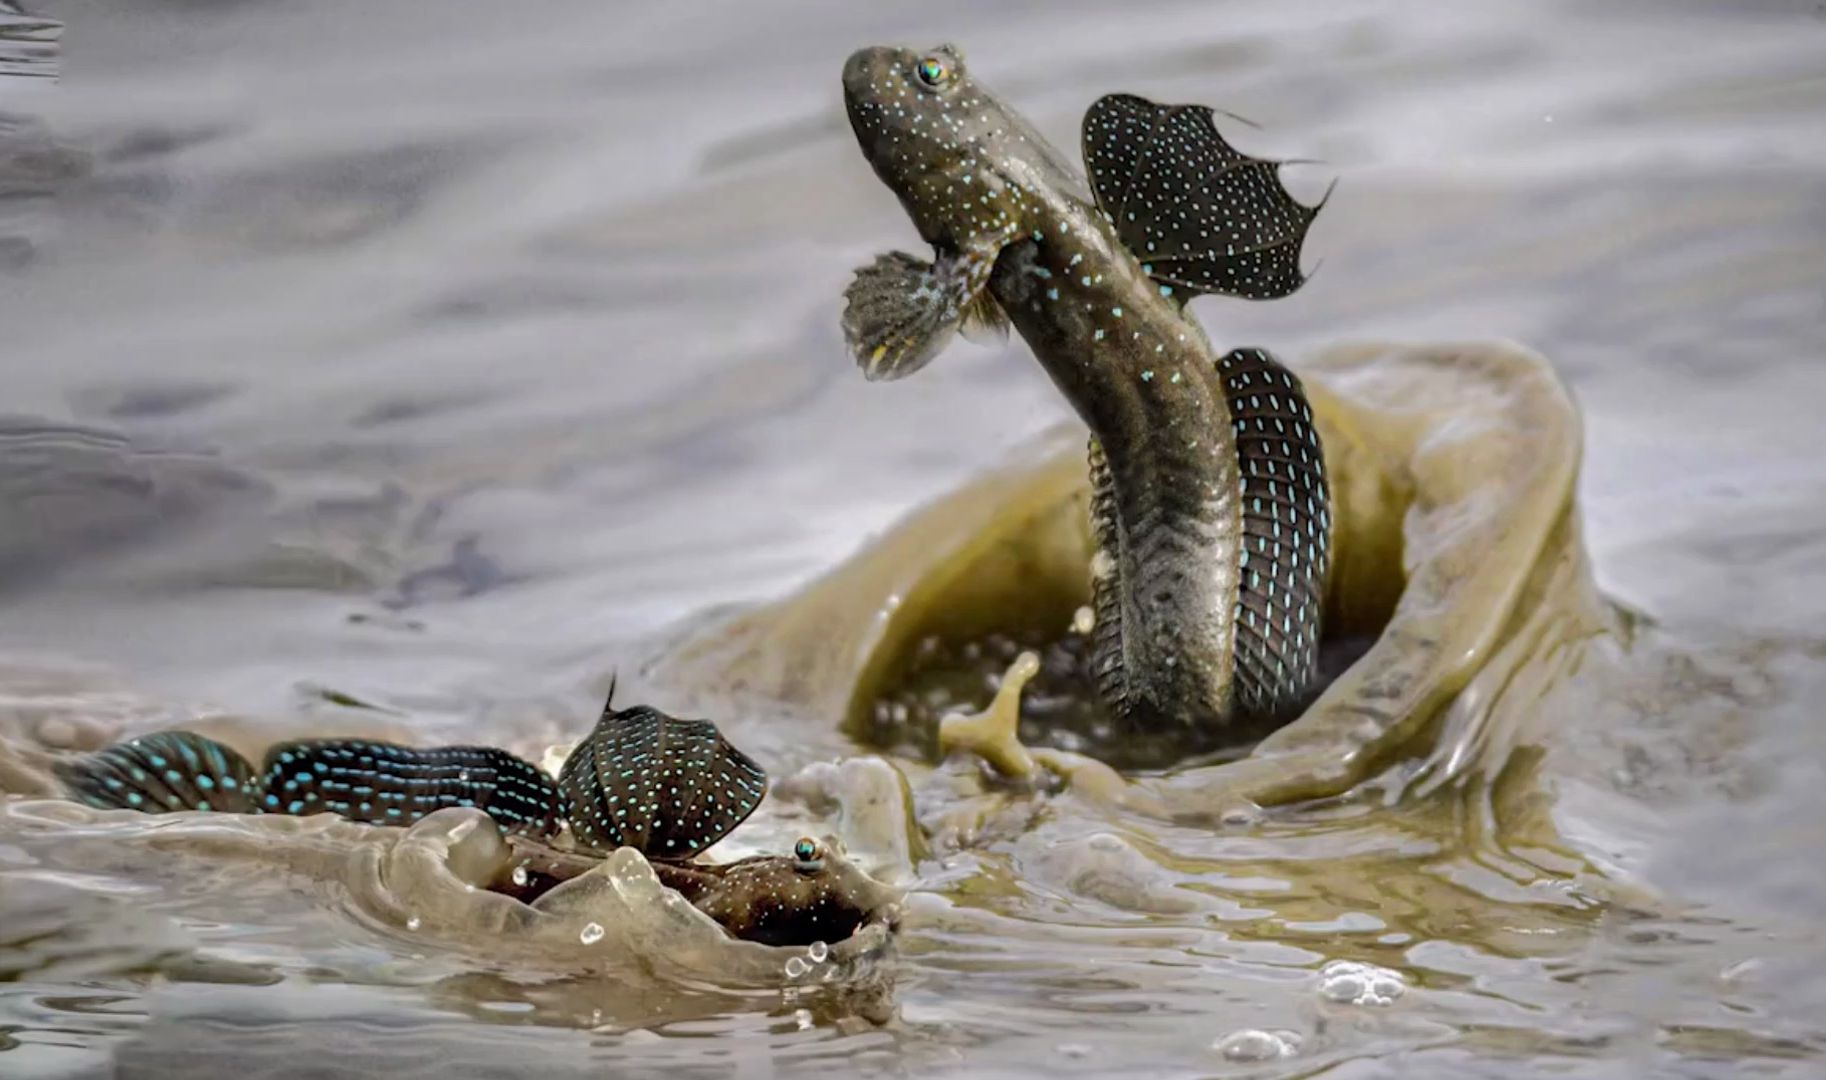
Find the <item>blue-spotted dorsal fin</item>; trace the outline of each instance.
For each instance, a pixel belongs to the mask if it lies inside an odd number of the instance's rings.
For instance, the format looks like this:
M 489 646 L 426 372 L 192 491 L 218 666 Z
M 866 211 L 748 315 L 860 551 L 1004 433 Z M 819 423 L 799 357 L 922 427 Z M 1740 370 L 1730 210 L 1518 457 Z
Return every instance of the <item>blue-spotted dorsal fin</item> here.
M 600 721 L 566 761 L 558 781 L 566 817 L 580 846 L 607 851 L 627 845 L 655 859 L 686 859 L 710 847 L 756 810 L 767 790 L 767 775 L 755 762 L 725 740 L 711 721 L 678 719 L 650 707 L 636 706 L 625 709 L 606 709 Z
M 1308 227 L 1325 202 L 1309 207 L 1297 202 L 1279 181 L 1279 162 L 1251 157 L 1230 146 L 1218 133 L 1211 108 L 1195 105 L 1159 105 L 1132 94 L 1111 94 L 1097 101 L 1086 114 L 1082 132 L 1083 153 L 1096 201 L 1123 241 L 1157 282 L 1182 300 L 1203 292 L 1253 299 L 1287 297 L 1305 282 L 1299 255 Z
M 1329 568 L 1330 506 L 1321 442 L 1299 379 L 1263 349 L 1237 349 L 1219 360 L 1219 372 L 1231 414 L 1241 482 L 1242 536 L 1235 624 L 1235 690 L 1238 709 L 1250 715 L 1277 716 L 1303 705 L 1315 684 L 1326 576 Z
M 559 802 L 555 783 L 539 768 L 501 749 L 477 746 L 417 748 L 355 738 L 284 742 L 269 748 L 263 766 L 261 808 L 268 813 L 307 815 L 328 812 L 359 822 L 404 826 L 445 807 L 473 807 L 484 811 L 507 832 L 547 836 L 557 831 Z
M 1005 321 L 984 289 L 994 262 L 993 254 L 942 255 L 930 264 L 905 252 L 890 252 L 857 271 L 846 291 L 846 305 L 842 318 L 842 330 L 851 353 L 869 381 L 901 379 L 926 366 L 961 329 L 968 329 L 973 338 L 999 331 Z
M 241 813 L 257 812 L 261 788 L 259 776 L 243 756 L 223 744 L 191 732 L 167 731 L 135 738 L 56 766 L 56 773 L 74 799 L 99 808 L 133 809 L 150 813 L 201 810 Z

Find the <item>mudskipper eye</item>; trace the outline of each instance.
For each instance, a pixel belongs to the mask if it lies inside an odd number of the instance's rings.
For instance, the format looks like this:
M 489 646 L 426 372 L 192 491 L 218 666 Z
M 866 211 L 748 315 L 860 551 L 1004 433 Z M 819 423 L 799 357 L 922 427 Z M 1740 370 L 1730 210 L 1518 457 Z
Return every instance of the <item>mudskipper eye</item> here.
M 794 849 L 794 856 L 800 863 L 814 863 L 820 860 L 822 853 L 817 843 L 810 838 L 801 837 L 796 843 Z
M 916 66 L 916 72 L 920 80 L 929 87 L 938 88 L 949 82 L 953 76 L 953 68 L 948 59 L 938 54 L 932 54 L 921 59 Z

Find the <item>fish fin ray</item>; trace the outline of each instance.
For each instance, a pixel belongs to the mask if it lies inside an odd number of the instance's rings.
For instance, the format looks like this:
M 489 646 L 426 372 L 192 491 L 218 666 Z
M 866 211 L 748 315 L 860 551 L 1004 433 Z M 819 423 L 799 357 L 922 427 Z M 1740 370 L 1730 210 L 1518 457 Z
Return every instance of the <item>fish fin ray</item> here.
M 1330 564 L 1330 503 L 1321 440 L 1299 378 L 1262 349 L 1235 349 L 1218 361 L 1218 373 L 1226 394 L 1238 457 L 1242 537 L 1238 571 L 1235 688 L 1238 707 L 1251 714 L 1278 715 L 1303 702 L 1316 679 L 1325 583 Z
M 629 845 L 656 859 L 686 859 L 710 847 L 749 816 L 767 792 L 767 777 L 757 764 L 723 738 L 714 723 L 706 720 L 679 719 L 644 705 L 606 712 L 566 765 L 558 779 L 577 840 L 583 845 L 600 849 Z
M 1129 250 L 1161 284 L 1193 293 L 1216 293 L 1250 299 L 1275 299 L 1295 292 L 1307 279 L 1300 269 L 1300 253 L 1308 228 L 1325 201 L 1310 207 L 1295 200 L 1279 179 L 1280 162 L 1248 156 L 1228 144 L 1216 129 L 1213 109 L 1196 105 L 1159 105 L 1132 94 L 1111 94 L 1097 101 L 1086 114 L 1082 138 L 1087 170 L 1099 206 Z M 1172 266 L 1155 272 L 1155 261 Z
M 1090 516 L 1103 573 L 1093 562 L 1092 595 L 1094 622 L 1091 639 L 1091 667 L 1098 694 L 1113 714 L 1124 715 L 1128 708 L 1127 673 L 1124 649 L 1120 577 L 1121 571 L 1120 529 L 1115 510 L 1115 493 L 1104 451 L 1094 435 L 1088 444 L 1088 469 L 1091 489 Z
M 1010 331 L 1010 323 L 1008 317 L 987 289 L 983 289 L 966 305 L 960 325 L 960 333 L 969 342 L 983 346 L 999 346 L 1007 341 Z
M 879 381 L 905 378 L 929 364 L 963 326 L 973 304 L 983 292 L 995 259 L 979 254 L 943 255 L 931 264 L 899 251 L 882 255 L 858 270 L 845 292 L 846 304 L 841 323 L 846 343 L 868 380 Z

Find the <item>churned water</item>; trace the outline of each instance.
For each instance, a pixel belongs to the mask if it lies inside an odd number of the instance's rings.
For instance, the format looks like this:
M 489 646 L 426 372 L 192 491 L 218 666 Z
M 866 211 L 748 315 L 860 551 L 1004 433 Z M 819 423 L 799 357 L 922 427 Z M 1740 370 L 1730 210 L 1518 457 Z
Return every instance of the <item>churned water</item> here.
M 1826 373 L 1826 8 L 1809 0 L 1675 0 L 1562 3 L 547 4 L 0 0 L 0 792 L 0 993 L 0 1075 L 782 1075 L 1817 1076 L 1826 1060 L 1826 726 L 1826 471 L 1818 455 Z M 1064 148 L 1089 102 L 1112 89 L 1217 106 L 1260 124 L 1231 133 L 1254 152 L 1318 160 L 1288 171 L 1302 196 L 1341 180 L 1307 247 L 1314 280 L 1285 302 L 1196 302 L 1213 339 L 1304 357 L 1340 340 L 1517 341 L 1551 360 L 1583 410 L 1583 547 L 1619 625 L 1603 658 L 1554 670 L 1546 734 L 1502 747 L 1489 783 L 1326 801 L 1225 830 L 1117 808 L 1069 789 L 1020 790 L 849 740 L 829 708 L 780 706 L 715 717 L 777 784 L 741 845 L 783 851 L 802 830 L 825 829 L 910 895 L 895 957 L 728 954 L 647 897 L 652 875 L 618 866 L 621 922 L 582 912 L 521 939 L 495 935 L 354 826 L 107 818 L 35 797 L 44 753 L 156 727 L 199 722 L 251 748 L 305 731 L 507 746 L 533 757 L 585 730 L 615 672 L 628 699 L 684 709 L 691 695 L 645 666 L 717 609 L 771 603 L 823 575 L 917 507 L 980 476 L 1069 413 L 1023 347 L 958 346 L 906 384 L 867 385 L 843 351 L 836 319 L 848 272 L 880 249 L 917 247 L 903 214 L 854 149 L 837 75 L 856 45 L 945 42 Z M 570 956 L 638 951 L 635 967 Z

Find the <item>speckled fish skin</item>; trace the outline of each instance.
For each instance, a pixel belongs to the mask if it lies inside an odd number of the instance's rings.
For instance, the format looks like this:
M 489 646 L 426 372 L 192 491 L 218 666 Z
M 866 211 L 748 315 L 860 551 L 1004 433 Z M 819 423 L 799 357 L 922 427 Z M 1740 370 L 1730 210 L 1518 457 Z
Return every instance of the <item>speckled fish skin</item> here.
M 607 708 L 597 726 L 566 760 L 558 781 L 564 812 L 578 845 L 604 851 L 630 845 L 652 858 L 683 859 L 707 849 L 748 817 L 758 807 L 768 788 L 762 768 L 724 739 L 711 721 L 674 718 L 644 705 L 622 710 Z
M 791 855 L 753 856 L 725 864 L 649 859 L 654 875 L 737 938 L 771 945 L 802 946 L 821 941 L 831 945 L 846 939 L 865 923 L 883 919 L 892 929 L 898 918 L 899 890 L 878 882 L 844 857 L 807 836 L 799 838 Z M 555 887 L 596 869 L 600 861 L 524 837 L 511 840 L 514 871 L 507 879 L 490 886 L 529 903 L 535 903 Z
M 1304 704 L 1314 683 L 1331 523 L 1322 449 L 1298 378 L 1260 349 L 1240 349 L 1220 357 L 1183 305 L 1199 292 L 1269 300 L 1300 287 L 1299 248 L 1317 207 L 1302 206 L 1280 187 L 1273 163 L 1250 158 L 1222 142 L 1209 108 L 1157 105 L 1131 95 L 1110 95 L 1093 105 L 1083 125 L 1090 189 L 1027 125 L 968 73 L 952 47 L 925 53 L 876 46 L 851 55 L 842 74 L 849 117 L 863 152 L 935 251 L 935 268 L 994 260 L 981 289 L 1008 318 L 1090 430 L 1093 515 L 1099 554 L 1092 567 L 1097 621 L 1092 660 L 1101 694 L 1115 713 L 1142 728 L 1221 725 L 1243 716 L 1278 717 Z M 843 327 L 858 361 L 871 378 L 894 378 L 928 361 L 945 344 L 947 320 L 896 311 L 887 294 L 914 257 L 902 255 L 898 267 L 881 259 L 857 273 Z
M 308 740 L 276 744 L 259 770 L 233 749 L 193 732 L 166 731 L 129 740 L 56 767 L 71 796 L 93 807 L 159 813 L 193 810 L 251 814 L 328 814 L 366 823 L 403 826 L 448 806 L 475 807 L 490 815 L 510 837 L 532 837 L 533 849 L 553 856 L 541 875 L 556 880 L 596 864 L 596 855 L 631 846 L 649 857 L 659 878 L 739 938 L 789 946 L 841 941 L 879 908 L 879 887 L 842 859 L 826 859 L 816 842 L 802 838 L 796 856 L 759 856 L 719 865 L 684 862 L 714 844 L 754 812 L 769 786 L 763 769 L 724 739 L 711 721 L 679 719 L 645 706 L 609 708 L 570 757 L 556 782 L 535 766 L 500 749 L 472 746 L 415 748 L 365 740 Z M 541 843 L 569 824 L 577 851 L 562 851 Z M 529 900 L 550 883 L 503 887 Z
M 803 946 L 821 941 L 831 945 L 847 938 L 877 913 L 879 887 L 847 863 L 836 864 L 822 859 L 810 864 L 785 856 L 758 856 L 718 865 L 653 863 L 657 877 L 733 935 L 744 940 L 779 946 Z
M 417 748 L 366 740 L 307 740 L 280 743 L 270 748 L 259 771 L 228 746 L 190 732 L 171 731 L 135 738 L 58 767 L 59 775 L 76 798 L 98 808 L 125 808 L 154 813 L 187 810 L 304 815 L 327 812 L 364 823 L 404 826 L 446 807 L 475 807 L 487 813 L 509 834 L 550 837 L 569 825 L 578 847 L 603 853 L 628 845 L 655 859 L 683 859 L 709 848 L 754 812 L 768 789 L 764 770 L 724 739 L 711 721 L 675 718 L 649 707 L 609 708 L 567 761 L 556 783 L 540 768 L 500 749 L 476 746 Z
M 555 784 L 542 770 L 502 750 L 477 746 L 417 748 L 367 740 L 310 740 L 279 743 L 269 749 L 259 770 L 233 749 L 193 732 L 168 731 L 135 738 L 58 766 L 57 773 L 74 798 L 101 809 L 134 809 L 151 813 L 191 810 L 235 813 L 305 815 L 329 813 L 363 823 L 406 826 L 444 807 L 475 807 L 489 814 L 507 833 L 549 837 L 560 829 L 562 805 Z

